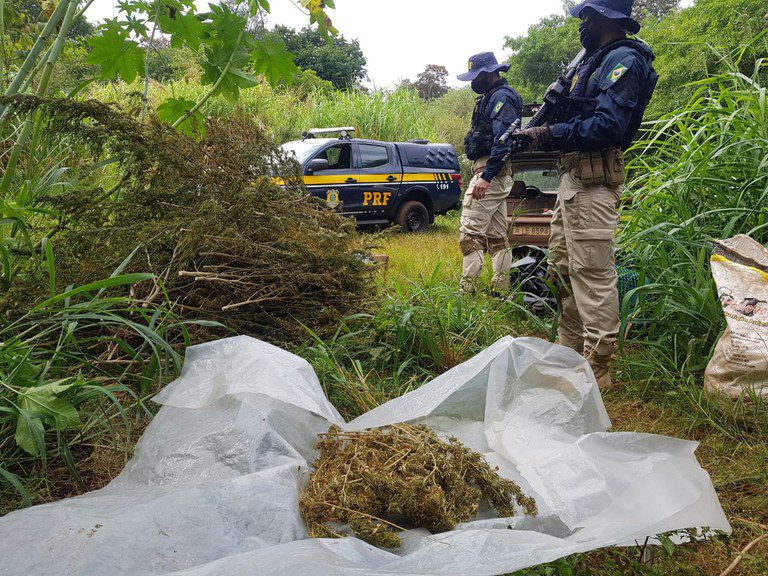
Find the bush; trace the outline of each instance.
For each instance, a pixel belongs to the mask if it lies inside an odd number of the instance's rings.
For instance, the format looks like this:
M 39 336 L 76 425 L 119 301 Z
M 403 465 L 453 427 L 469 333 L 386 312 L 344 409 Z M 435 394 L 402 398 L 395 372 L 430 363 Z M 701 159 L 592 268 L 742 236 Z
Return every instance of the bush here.
M 208 122 L 206 135 L 199 143 L 156 121 L 143 125 L 131 115 L 100 103 L 15 97 L 14 109 L 23 114 L 39 108 L 51 118 L 50 131 L 70 135 L 87 145 L 95 160 L 105 152 L 122 166 L 119 185 L 106 190 L 88 166 L 77 189 L 40 198 L 40 207 L 60 216 L 58 285 L 81 284 L 104 276 L 131 251 L 138 248 L 141 255 L 128 270 L 152 270 L 164 283 L 146 282 L 136 293 L 152 303 L 166 291 L 184 318 L 214 319 L 239 331 L 282 343 L 306 337 L 302 324 L 311 325 L 321 333 L 329 331 L 342 316 L 361 309 L 371 292 L 364 248 L 353 223 L 331 211 L 306 193 L 299 180 L 298 165 L 281 157 L 259 124 L 240 118 Z M 286 184 L 282 188 L 271 174 L 280 174 Z
M 631 168 L 637 176 L 627 185 L 633 192 L 633 201 L 620 237 L 620 246 L 642 273 L 640 285 L 635 294 L 641 296 L 639 306 L 630 319 L 633 324 L 647 327 L 643 337 L 659 345 L 663 352 L 682 372 L 703 370 L 724 322 L 708 263 L 712 240 L 746 233 L 765 245 L 768 240 L 768 219 L 764 208 L 768 192 L 768 125 L 765 106 L 765 61 L 759 60 L 754 63 L 752 78 L 740 74 L 737 62 L 729 71 L 696 84 L 696 91 L 686 106 L 653 122 L 645 138 L 635 144 Z M 625 312 L 630 306 L 631 294 L 624 298 Z

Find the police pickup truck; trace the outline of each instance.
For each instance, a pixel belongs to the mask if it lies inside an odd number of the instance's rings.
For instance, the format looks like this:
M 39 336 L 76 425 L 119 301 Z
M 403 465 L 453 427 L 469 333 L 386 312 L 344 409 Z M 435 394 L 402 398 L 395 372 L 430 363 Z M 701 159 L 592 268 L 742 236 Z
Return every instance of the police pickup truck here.
M 443 214 L 458 205 L 461 195 L 461 174 L 456 150 L 449 144 L 431 144 L 424 140 L 405 142 L 385 142 L 355 138 L 350 135 L 355 128 L 338 128 L 314 129 L 304 133 L 302 140 L 292 141 L 282 145 L 282 150 L 294 156 L 302 167 L 304 182 L 311 194 L 324 200 L 329 207 L 356 218 L 358 225 L 377 225 L 395 223 L 405 232 L 422 232 L 433 222 L 436 215 Z M 338 132 L 338 138 L 319 137 Z

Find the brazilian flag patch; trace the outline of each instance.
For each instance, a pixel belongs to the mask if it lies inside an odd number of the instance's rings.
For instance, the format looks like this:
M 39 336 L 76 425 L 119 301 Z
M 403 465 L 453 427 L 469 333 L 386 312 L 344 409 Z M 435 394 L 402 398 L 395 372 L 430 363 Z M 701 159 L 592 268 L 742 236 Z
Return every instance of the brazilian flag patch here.
M 620 63 L 609 73 L 609 74 L 607 79 L 614 83 L 628 70 L 628 67 Z
M 504 102 L 503 101 L 499 101 L 495 106 L 493 110 L 492 114 L 495 115 L 501 110 L 504 104 Z

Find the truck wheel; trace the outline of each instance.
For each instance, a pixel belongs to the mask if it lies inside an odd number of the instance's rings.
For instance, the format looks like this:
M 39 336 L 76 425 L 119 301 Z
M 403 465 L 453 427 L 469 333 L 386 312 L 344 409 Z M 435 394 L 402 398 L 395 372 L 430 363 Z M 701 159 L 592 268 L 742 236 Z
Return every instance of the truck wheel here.
M 429 225 L 430 220 L 429 216 L 429 212 L 422 202 L 412 201 L 405 201 L 398 211 L 395 221 L 401 228 L 403 232 L 420 232 L 425 230 Z

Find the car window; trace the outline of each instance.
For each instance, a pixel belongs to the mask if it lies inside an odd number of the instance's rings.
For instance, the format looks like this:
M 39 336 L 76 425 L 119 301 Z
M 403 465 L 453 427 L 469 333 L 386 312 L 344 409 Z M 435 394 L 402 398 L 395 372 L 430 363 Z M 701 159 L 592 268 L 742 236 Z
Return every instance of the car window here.
M 351 169 L 352 165 L 351 160 L 351 144 L 340 144 L 329 147 L 316 156 L 315 158 L 328 160 L 330 170 L 338 170 Z
M 369 168 L 373 168 L 389 164 L 389 158 L 388 149 L 383 146 L 367 144 L 360 144 L 359 147 L 361 159 L 361 167 L 364 169 Z
M 281 145 L 281 149 L 290 156 L 294 156 L 299 163 L 303 164 L 316 153 L 318 149 L 324 145 L 323 140 L 310 139 L 306 140 L 289 142 Z
M 525 186 L 532 186 L 537 188 L 543 192 L 553 192 L 558 190 L 558 179 L 557 172 L 553 170 L 548 170 L 540 168 L 516 168 L 514 174 L 515 181 L 523 181 Z

